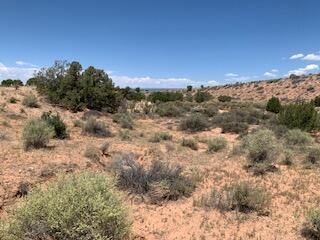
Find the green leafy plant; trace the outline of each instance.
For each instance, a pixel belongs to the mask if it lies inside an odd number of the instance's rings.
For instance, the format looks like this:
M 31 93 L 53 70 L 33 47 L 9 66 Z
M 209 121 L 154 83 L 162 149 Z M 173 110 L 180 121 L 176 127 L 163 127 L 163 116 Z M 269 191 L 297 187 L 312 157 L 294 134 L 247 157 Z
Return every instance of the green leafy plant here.
M 273 97 L 269 99 L 266 106 L 266 110 L 270 112 L 277 113 L 279 113 L 282 107 L 280 102 L 279 98 L 275 97 Z

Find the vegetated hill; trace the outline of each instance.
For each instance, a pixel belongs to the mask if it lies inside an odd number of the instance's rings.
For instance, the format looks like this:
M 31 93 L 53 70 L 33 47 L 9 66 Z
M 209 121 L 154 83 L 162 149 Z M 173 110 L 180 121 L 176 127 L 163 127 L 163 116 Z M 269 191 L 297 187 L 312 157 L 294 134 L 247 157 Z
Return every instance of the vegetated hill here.
M 273 96 L 277 97 L 282 101 L 310 100 L 319 95 L 320 89 L 320 74 L 315 74 L 313 75 L 309 75 L 297 76 L 293 75 L 287 78 L 275 79 L 273 80 L 257 81 L 245 83 L 240 83 L 230 84 L 222 86 L 218 86 L 206 88 L 207 91 L 214 96 L 225 95 L 231 96 L 236 99 L 247 100 L 263 101 L 267 100 Z

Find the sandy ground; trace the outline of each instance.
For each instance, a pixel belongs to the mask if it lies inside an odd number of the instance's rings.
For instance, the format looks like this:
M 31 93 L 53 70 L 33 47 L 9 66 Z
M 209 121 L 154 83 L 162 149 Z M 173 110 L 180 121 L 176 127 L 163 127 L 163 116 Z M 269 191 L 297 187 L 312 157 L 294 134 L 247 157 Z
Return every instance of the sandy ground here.
M 0 132 L 7 134 L 5 139 L 0 141 L 0 216 L 5 218 L 7 210 L 14 208 L 19 200 L 17 196 L 18 188 L 20 183 L 27 183 L 31 186 L 49 181 L 54 181 L 58 173 L 68 173 L 87 169 L 108 174 L 101 165 L 97 165 L 84 157 L 84 151 L 89 144 L 99 147 L 105 142 L 110 142 L 110 157 L 102 158 L 106 165 L 110 163 L 112 156 L 120 152 L 132 152 L 139 155 L 139 161 L 147 165 L 154 159 L 159 157 L 173 164 L 179 164 L 185 167 L 186 172 L 196 170 L 202 174 L 203 180 L 190 198 L 186 198 L 173 202 L 166 202 L 161 205 L 152 205 L 139 196 L 130 195 L 126 191 L 122 194 L 126 205 L 128 206 L 133 224 L 132 230 L 134 239 L 202 239 L 302 239 L 300 232 L 301 227 L 304 221 L 304 213 L 308 208 L 319 206 L 320 198 L 319 190 L 320 186 L 319 169 L 306 169 L 297 155 L 293 166 L 278 166 L 280 171 L 260 177 L 254 176 L 242 168 L 247 161 L 242 157 L 234 156 L 230 153 L 233 145 L 237 143 L 237 135 L 229 134 L 221 134 L 220 128 L 191 135 L 177 130 L 178 120 L 168 119 L 144 119 L 136 120 L 135 127 L 131 133 L 134 141 L 122 141 L 118 135 L 119 127 L 107 116 L 101 118 L 116 136 L 109 138 L 98 138 L 81 135 L 81 129 L 73 126 L 73 120 L 81 118 L 82 113 L 71 113 L 65 110 L 53 107 L 43 101 L 40 96 L 40 108 L 34 109 L 24 107 L 20 104 L 23 97 L 31 91 L 36 92 L 30 88 L 24 87 L 17 90 L 10 88 L 0 88 L 0 105 L 5 104 L 4 108 L 0 113 Z M 223 213 L 215 209 L 206 210 L 193 206 L 193 200 L 208 192 L 213 188 L 219 189 L 226 185 L 241 181 L 248 181 L 258 186 L 263 186 L 271 193 L 272 201 L 268 216 L 259 216 L 255 213 L 245 214 L 233 211 Z M 66 140 L 51 140 L 48 149 L 31 150 L 26 152 L 23 148 L 21 138 L 23 126 L 26 120 L 33 117 L 40 116 L 42 112 L 50 110 L 59 113 L 67 124 L 70 138 Z M 200 139 L 223 135 L 228 139 L 228 148 L 215 154 L 206 153 L 206 146 L 201 144 L 199 150 L 195 151 L 181 146 L 180 142 L 183 137 L 193 137 L 197 135 Z M 147 140 L 157 131 L 166 131 L 173 135 L 173 141 L 157 143 L 152 143 Z M 20 100 L 17 104 L 8 104 L 8 99 L 13 96 Z M 21 113 L 21 108 L 26 111 Z M 48 174 L 54 172 L 54 175 Z

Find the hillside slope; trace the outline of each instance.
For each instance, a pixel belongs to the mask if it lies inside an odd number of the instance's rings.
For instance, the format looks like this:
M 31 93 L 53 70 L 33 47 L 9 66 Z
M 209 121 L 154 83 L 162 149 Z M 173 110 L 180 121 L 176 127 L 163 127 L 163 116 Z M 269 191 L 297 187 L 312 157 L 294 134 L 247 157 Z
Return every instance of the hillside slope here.
M 281 101 L 307 100 L 311 100 L 320 93 L 320 74 L 314 75 L 302 76 L 294 78 L 284 78 L 275 80 L 263 81 L 244 83 L 238 83 L 230 85 L 212 87 L 207 89 L 208 92 L 214 96 L 225 95 L 231 96 L 236 99 L 247 100 L 264 101 L 274 96 L 278 97 Z

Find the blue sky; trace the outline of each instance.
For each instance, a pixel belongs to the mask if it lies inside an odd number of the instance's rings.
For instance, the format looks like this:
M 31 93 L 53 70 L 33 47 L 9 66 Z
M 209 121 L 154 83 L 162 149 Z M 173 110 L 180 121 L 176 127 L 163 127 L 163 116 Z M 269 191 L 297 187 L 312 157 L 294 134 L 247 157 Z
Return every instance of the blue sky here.
M 281 77 L 290 73 L 300 74 L 318 72 L 320 61 L 320 19 L 319 14 L 320 0 L 228 0 L 221 1 L 189 0 L 149 0 L 85 1 L 1 0 L 0 7 L 0 79 L 11 78 L 28 79 L 37 68 L 52 65 L 54 60 L 61 59 L 80 61 L 84 68 L 90 65 L 105 69 L 118 85 L 137 87 L 183 87 L 187 85 L 210 85 Z

